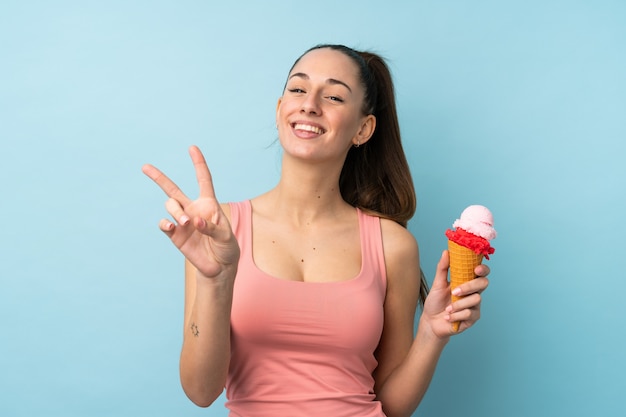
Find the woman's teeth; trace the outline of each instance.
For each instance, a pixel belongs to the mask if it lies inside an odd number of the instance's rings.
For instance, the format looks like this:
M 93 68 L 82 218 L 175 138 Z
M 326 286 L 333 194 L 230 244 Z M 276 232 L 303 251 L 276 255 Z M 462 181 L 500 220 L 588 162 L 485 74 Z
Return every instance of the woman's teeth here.
M 318 127 L 310 125 L 304 124 L 295 124 L 293 129 L 307 131 L 318 134 L 323 134 L 324 130 Z

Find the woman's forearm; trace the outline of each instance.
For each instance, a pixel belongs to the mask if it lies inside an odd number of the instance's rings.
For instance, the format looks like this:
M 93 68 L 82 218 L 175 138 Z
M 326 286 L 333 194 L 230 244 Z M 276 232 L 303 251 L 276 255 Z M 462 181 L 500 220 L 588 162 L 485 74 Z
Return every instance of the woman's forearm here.
M 230 316 L 232 303 L 234 280 L 234 271 L 228 271 L 224 276 L 212 278 L 198 277 L 196 281 L 195 297 L 190 317 L 186 318 L 180 362 L 180 376 L 182 386 L 187 396 L 198 406 L 207 407 L 220 395 L 224 387 L 228 371 L 230 359 Z
M 377 399 L 381 401 L 384 411 L 388 417 L 410 417 L 423 398 L 433 377 L 437 363 L 443 350 L 449 339 L 442 339 L 434 335 L 425 323 L 420 322 L 417 334 L 405 359 L 389 376 L 380 388 L 377 394 Z

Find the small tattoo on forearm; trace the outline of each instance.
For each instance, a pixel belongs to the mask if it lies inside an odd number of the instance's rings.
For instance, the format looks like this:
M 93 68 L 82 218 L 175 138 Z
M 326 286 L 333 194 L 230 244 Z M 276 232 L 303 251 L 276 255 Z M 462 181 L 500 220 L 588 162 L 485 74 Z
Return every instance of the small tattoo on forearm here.
M 198 326 L 193 322 L 190 327 L 192 332 L 193 336 L 198 337 L 199 333 Z

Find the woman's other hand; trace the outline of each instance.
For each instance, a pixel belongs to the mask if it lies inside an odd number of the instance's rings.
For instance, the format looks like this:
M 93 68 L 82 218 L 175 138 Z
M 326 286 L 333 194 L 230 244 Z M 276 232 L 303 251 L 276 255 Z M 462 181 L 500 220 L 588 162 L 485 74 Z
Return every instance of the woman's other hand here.
M 159 224 L 159 228 L 170 238 L 172 242 L 180 251 L 196 268 L 205 277 L 216 277 L 230 267 L 236 267 L 239 257 L 239 247 L 233 233 L 228 220 L 215 196 L 211 175 L 203 155 L 198 147 L 192 146 L 189 151 L 195 169 L 199 190 L 199 196 L 195 201 L 186 196 L 176 184 L 157 168 L 149 164 L 143 166 L 142 171 L 156 183 L 165 193 L 169 198 L 165 204 L 166 210 L 174 220 L 162 219 Z

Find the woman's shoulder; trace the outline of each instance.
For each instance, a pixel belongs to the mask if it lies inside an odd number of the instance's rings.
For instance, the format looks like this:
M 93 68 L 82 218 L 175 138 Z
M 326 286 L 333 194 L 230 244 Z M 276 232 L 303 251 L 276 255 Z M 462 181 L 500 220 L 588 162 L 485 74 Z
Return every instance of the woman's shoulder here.
M 221 209 L 229 221 L 230 222 L 232 222 L 232 217 L 233 205 L 235 210 L 244 209 L 245 205 L 250 204 L 250 200 L 241 200 L 243 201 L 233 202 L 221 202 L 220 205 Z
M 420 263 L 418 242 L 410 231 L 394 221 L 387 219 L 381 219 L 381 224 L 385 264 L 387 273 L 388 289 L 396 288 L 399 291 L 408 291 L 413 292 L 415 281 L 415 277 L 419 275 Z
M 413 234 L 406 228 L 394 221 L 389 219 L 381 218 L 381 230 L 385 252 L 397 256 L 417 254 L 418 249 L 418 244 Z
M 220 203 L 220 207 L 229 222 L 232 222 L 231 203 L 229 202 L 225 202 L 227 203 Z

